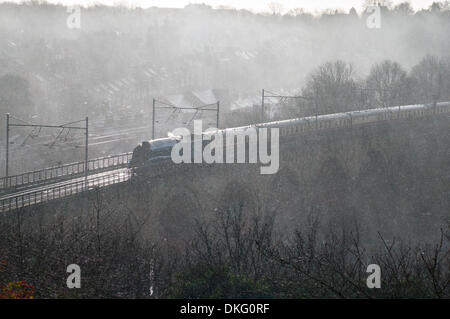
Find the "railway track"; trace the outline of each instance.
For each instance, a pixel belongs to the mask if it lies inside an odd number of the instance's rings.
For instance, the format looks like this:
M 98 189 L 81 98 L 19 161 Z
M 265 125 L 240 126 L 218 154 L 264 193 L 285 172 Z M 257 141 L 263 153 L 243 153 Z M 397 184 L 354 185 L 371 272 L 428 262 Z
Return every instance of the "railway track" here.
M 16 193 L 27 189 L 72 179 L 79 177 L 84 177 L 85 173 L 85 162 L 83 161 L 43 169 L 24 173 L 7 177 L 0 178 L 0 196 L 4 194 Z M 121 154 L 98 158 L 89 160 L 87 164 L 88 168 L 88 175 L 104 172 L 127 167 L 131 159 L 132 153 L 125 153 Z
M 79 162 L 22 174 L 0 179 L 0 213 L 46 202 L 102 187 L 128 181 L 132 175 L 128 167 L 133 153 L 125 153 L 117 155 L 94 159 L 88 162 L 88 174 L 87 178 L 84 171 L 85 163 Z M 339 123 L 345 127 L 353 127 L 353 124 L 367 124 L 367 119 L 357 112 L 353 112 L 359 116 L 360 123 L 353 123 L 353 117 L 348 113 L 326 115 L 328 121 L 317 123 L 316 117 L 316 126 L 310 128 L 314 131 L 329 129 L 333 127 L 328 119 L 332 118 L 335 120 L 334 124 Z M 302 132 L 305 125 L 300 119 L 287 120 L 260 124 L 279 126 L 282 136 L 293 136 L 299 132 L 298 126 L 302 126 Z M 392 116 L 383 109 L 371 109 L 370 112 L 378 112 L 382 119 L 376 118 L 377 122 L 388 120 L 401 119 L 400 108 L 398 116 Z M 403 106 L 402 112 L 415 112 L 416 117 L 424 116 L 423 110 L 414 105 L 412 106 Z M 448 106 L 448 102 L 442 103 Z M 432 109 L 433 114 L 437 111 Z
M 14 210 L 33 205 L 39 204 L 73 195 L 103 187 L 123 182 L 128 181 L 131 176 L 131 171 L 127 168 L 121 168 L 89 175 L 87 179 L 84 177 L 79 177 L 43 185 L 33 187 L 11 194 L 5 194 L 0 196 L 0 213 L 2 213 Z

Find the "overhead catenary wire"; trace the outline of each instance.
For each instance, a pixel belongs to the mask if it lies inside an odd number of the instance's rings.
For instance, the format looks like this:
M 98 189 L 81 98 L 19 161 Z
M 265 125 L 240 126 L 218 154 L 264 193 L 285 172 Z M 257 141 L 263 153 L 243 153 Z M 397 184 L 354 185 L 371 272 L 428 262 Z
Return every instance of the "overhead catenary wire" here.
M 279 103 L 284 103 L 288 99 L 301 99 L 309 101 L 314 101 L 316 112 L 316 117 L 318 112 L 318 105 L 319 93 L 316 87 L 316 92 L 315 97 L 306 96 L 302 95 L 285 95 L 277 93 L 264 89 L 262 89 L 261 115 L 261 116 L 264 121 L 265 109 L 265 98 L 279 98 Z M 363 87 L 357 84 L 353 86 L 345 89 L 351 91 L 356 91 L 361 92 L 361 96 L 365 92 L 369 91 L 374 92 L 394 92 L 396 89 L 387 88 L 383 88 Z M 332 95 L 337 94 L 334 92 L 332 93 L 325 91 L 320 93 L 320 95 Z M 365 103 L 362 100 L 361 103 Z
M 6 150 L 5 173 L 5 177 L 9 177 L 9 133 L 11 127 L 24 127 L 32 128 L 31 132 L 27 135 L 25 139 L 21 144 L 22 148 L 29 138 L 33 138 L 38 137 L 40 132 L 41 132 L 42 128 L 47 128 L 60 129 L 59 133 L 56 137 L 53 142 L 48 145 L 50 148 L 54 146 L 56 142 L 65 130 L 67 130 L 66 139 L 71 129 L 72 130 L 84 130 L 85 132 L 85 178 L 87 181 L 88 169 L 88 138 L 89 134 L 88 121 L 88 117 L 85 118 L 85 120 L 81 120 L 65 123 L 59 125 L 39 124 L 34 124 L 30 122 L 26 121 L 7 113 L 6 116 L 6 128 L 7 132 L 6 137 Z M 73 126 L 74 124 L 83 122 L 84 121 L 86 126 Z M 13 119 L 21 123 L 11 123 L 11 119 Z M 38 129 L 36 136 L 32 134 Z
M 154 98 L 153 103 L 152 135 L 152 139 L 156 138 L 155 137 L 155 123 L 160 123 L 156 118 L 156 110 L 163 109 L 172 110 L 172 111 L 167 118 L 165 122 L 166 123 L 173 118 L 174 115 L 183 111 L 181 110 L 186 110 L 195 111 L 193 116 L 186 122 L 183 124 L 189 124 L 196 118 L 199 113 L 203 115 L 203 111 L 209 111 L 216 112 L 216 126 L 219 127 L 219 108 L 220 102 L 206 104 L 199 106 L 194 106 L 190 107 L 184 106 L 178 106 L 173 104 L 169 102 L 162 101 L 158 99 Z M 215 108 L 208 108 L 215 105 Z M 164 106 L 156 105 L 160 104 Z

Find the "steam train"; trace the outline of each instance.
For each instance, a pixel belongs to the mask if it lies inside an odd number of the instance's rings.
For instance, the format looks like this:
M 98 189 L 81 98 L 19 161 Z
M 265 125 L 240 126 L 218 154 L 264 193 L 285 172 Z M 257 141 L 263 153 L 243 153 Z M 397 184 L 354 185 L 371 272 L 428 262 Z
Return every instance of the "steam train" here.
M 307 132 L 337 128 L 350 128 L 354 126 L 371 123 L 401 119 L 409 119 L 435 115 L 449 116 L 450 110 L 450 102 L 439 102 L 441 103 L 431 104 L 410 105 L 371 109 L 341 113 L 330 114 L 297 118 L 263 123 L 233 128 L 221 129 L 217 131 L 225 136 L 227 132 L 236 131 L 243 131 L 249 128 L 279 128 L 279 132 L 280 138 L 286 137 Z M 180 137 L 170 136 L 165 138 L 161 138 L 143 142 L 134 149 L 132 158 L 129 166 L 135 171 L 154 165 L 171 162 L 171 151 L 173 146 L 180 141 Z

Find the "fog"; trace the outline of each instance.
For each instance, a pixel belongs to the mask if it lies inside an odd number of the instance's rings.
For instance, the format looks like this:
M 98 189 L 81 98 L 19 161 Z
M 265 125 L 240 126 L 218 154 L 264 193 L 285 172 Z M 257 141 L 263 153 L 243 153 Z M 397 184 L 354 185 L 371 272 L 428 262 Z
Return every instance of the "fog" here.
M 106 104 L 114 114 L 126 106 L 131 106 L 134 112 L 150 112 L 151 97 L 165 96 L 196 90 L 221 89 L 229 91 L 231 101 L 240 95 L 254 94 L 265 88 L 277 91 L 299 91 L 305 83 L 306 76 L 316 67 L 325 61 L 341 59 L 353 64 L 356 76 L 365 77 L 373 63 L 385 59 L 397 60 L 408 70 L 427 54 L 442 56 L 448 55 L 449 49 L 450 14 L 448 10 L 437 11 L 423 10 L 413 14 L 405 10 L 381 8 L 381 29 L 369 29 L 366 24 L 367 15 L 344 12 L 325 13 L 317 17 L 301 12 L 297 15 L 255 14 L 245 10 L 215 9 L 202 5 L 190 5 L 183 9 L 102 7 L 80 8 L 81 25 L 79 29 L 69 29 L 66 22 L 70 14 L 63 6 L 30 4 L 26 5 L 0 4 L 1 75 L 14 74 L 25 81 L 23 97 L 27 102 L 20 105 L 2 105 L 1 113 L 8 111 L 30 118 L 35 116 L 56 121 L 70 120 L 88 115 L 95 121 L 101 120 L 102 105 Z
M 14 289 L 23 289 L 24 297 L 61 298 L 397 298 L 449 298 L 449 269 L 448 126 L 450 98 L 450 2 L 434 3 L 429 7 L 415 10 L 410 4 L 385 1 L 373 8 L 367 0 L 360 9 L 328 9 L 312 14 L 302 8 L 284 8 L 272 2 L 268 11 L 257 12 L 229 7 L 191 4 L 181 8 L 110 6 L 69 7 L 37 1 L 0 4 L 0 164 L 8 178 L 0 178 L 0 299 L 19 296 Z M 227 164 L 196 162 L 175 164 L 173 150 L 181 138 L 173 133 L 177 127 L 191 128 L 195 118 L 204 120 L 203 127 L 230 128 L 252 124 L 255 135 L 270 127 L 270 137 L 238 138 L 245 161 L 247 148 L 269 151 L 277 169 L 261 175 L 259 164 L 234 162 L 234 152 Z M 81 266 L 85 290 L 67 289 L 63 278 L 69 262 Z M 382 265 L 383 290 L 373 290 L 365 283 L 367 264 Z M 215 130 L 214 142 L 227 133 L 241 130 Z M 230 133 L 231 146 L 220 144 L 221 151 L 234 149 L 234 135 Z M 105 164 L 104 157 L 126 153 Z M 51 166 L 56 168 L 17 175 Z M 218 159 L 224 154 L 214 149 Z

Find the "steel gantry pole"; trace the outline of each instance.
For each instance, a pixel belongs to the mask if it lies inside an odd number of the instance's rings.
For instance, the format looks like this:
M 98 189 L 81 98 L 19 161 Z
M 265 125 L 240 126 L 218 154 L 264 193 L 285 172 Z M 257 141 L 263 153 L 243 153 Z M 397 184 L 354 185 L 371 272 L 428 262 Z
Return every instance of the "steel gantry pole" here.
M 217 111 L 216 122 L 216 126 L 218 130 L 219 128 L 219 115 L 220 105 L 220 101 L 217 101 Z
M 5 181 L 6 185 L 4 186 L 8 187 L 9 185 L 8 181 L 9 171 L 9 123 L 10 115 L 8 112 L 6 115 L 6 149 L 5 168 L 5 177 L 6 177 Z
M 88 117 L 86 117 L 85 122 L 86 127 L 85 130 L 86 135 L 85 138 L 85 177 L 86 189 L 87 187 L 88 169 L 88 142 L 89 136 L 88 121 Z
M 153 101 L 152 118 L 152 139 L 154 139 L 155 127 L 155 100 L 153 97 Z
M 266 90 L 262 89 L 262 95 L 261 110 L 261 122 L 264 122 L 264 109 L 265 91 Z
M 315 104 L 315 114 L 316 112 L 315 116 L 316 130 L 318 129 L 318 101 L 319 95 L 317 87 L 315 89 L 315 100 L 314 98 Z

